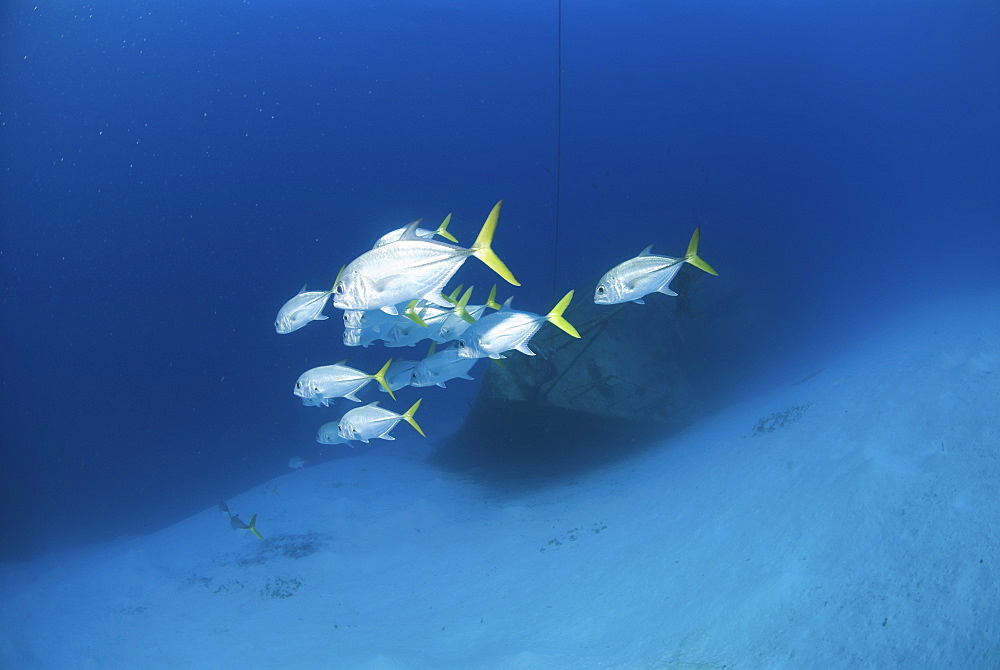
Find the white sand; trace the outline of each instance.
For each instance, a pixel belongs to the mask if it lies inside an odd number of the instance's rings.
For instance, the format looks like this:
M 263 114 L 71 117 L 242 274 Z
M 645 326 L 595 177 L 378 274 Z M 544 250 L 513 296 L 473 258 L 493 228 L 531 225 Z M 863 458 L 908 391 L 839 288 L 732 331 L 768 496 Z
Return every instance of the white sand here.
M 838 353 L 813 356 L 809 366 L 787 370 L 787 380 L 618 465 L 546 487 L 498 494 L 471 478 L 440 473 L 422 461 L 429 448 L 400 428 L 397 440 L 355 449 L 354 457 L 296 471 L 228 501 L 245 521 L 255 512 L 266 542 L 233 532 L 215 508 L 155 534 L 3 569 L 0 620 L 0 666 L 7 668 L 859 668 L 994 668 L 1000 666 L 1000 495 L 1000 297 L 918 309 Z

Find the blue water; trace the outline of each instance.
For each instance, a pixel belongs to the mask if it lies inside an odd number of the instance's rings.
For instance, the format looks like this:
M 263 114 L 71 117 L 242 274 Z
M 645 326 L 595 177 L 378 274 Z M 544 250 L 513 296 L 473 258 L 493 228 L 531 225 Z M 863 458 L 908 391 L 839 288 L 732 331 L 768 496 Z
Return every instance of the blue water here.
M 300 371 L 351 356 L 353 365 L 377 369 L 393 351 L 344 349 L 335 319 L 282 337 L 273 331 L 274 314 L 305 283 L 318 291 L 380 234 L 418 217 L 435 223 L 453 211 L 452 232 L 468 244 L 496 200 L 505 199 L 494 247 L 520 280 L 515 306 L 541 312 L 568 288 L 591 287 L 597 275 L 652 243 L 655 252 L 680 256 L 695 225 L 702 225 L 702 254 L 721 274 L 702 281 L 712 296 L 711 333 L 696 349 L 709 397 L 722 404 L 797 347 L 848 342 L 894 309 L 935 296 L 985 292 L 1000 287 L 1000 57 L 1000 5 L 994 2 L 691 2 L 563 3 L 560 155 L 557 3 L 337 2 L 203 2 L 75 3 L 11 0 L 0 6 L 0 338 L 2 559 L 23 559 L 54 548 L 159 528 L 286 470 L 288 456 L 350 457 L 348 448 L 315 451 L 314 430 L 333 415 L 301 406 L 290 390 Z M 476 386 L 456 383 L 426 392 L 420 420 L 431 439 L 445 437 L 462 419 Z M 457 276 L 484 291 L 496 278 L 473 260 Z M 671 299 L 653 295 L 646 310 Z

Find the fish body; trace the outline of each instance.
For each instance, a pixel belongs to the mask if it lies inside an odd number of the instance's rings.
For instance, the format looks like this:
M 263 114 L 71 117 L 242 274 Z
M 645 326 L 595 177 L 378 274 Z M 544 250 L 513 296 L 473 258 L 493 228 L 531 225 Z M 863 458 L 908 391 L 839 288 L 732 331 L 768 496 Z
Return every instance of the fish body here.
M 467 330 L 469 326 L 481 319 L 485 313 L 486 308 L 501 310 L 501 305 L 496 303 L 496 285 L 494 285 L 490 292 L 486 303 L 482 305 L 467 305 L 465 313 L 457 310 L 448 316 L 433 338 L 436 342 L 441 343 L 457 339 Z
M 402 359 L 398 359 L 393 361 L 385 375 L 389 387 L 394 391 L 410 385 L 412 378 L 413 371 L 420 362 Z
M 449 342 L 458 338 L 474 323 L 482 318 L 488 305 L 472 305 L 467 307 L 467 313 L 472 323 L 463 316 L 456 314 L 450 314 L 441 325 L 431 339 L 439 343 Z M 495 307 L 499 310 L 499 304 Z
M 435 235 L 443 237 L 458 245 L 458 240 L 446 231 L 452 215 L 449 214 L 438 228 L 434 230 L 419 228 L 415 228 L 415 235 L 423 239 L 432 239 Z M 414 223 L 419 224 L 420 220 L 416 220 L 407 226 L 396 229 L 387 233 L 378 239 L 372 248 L 376 248 L 399 240 L 410 225 Z
M 279 311 L 274 323 L 277 334 L 288 334 L 303 327 L 312 321 L 325 320 L 330 318 L 321 314 L 333 292 L 333 288 L 327 291 L 306 291 L 306 286 L 303 286 L 302 291 L 285 303 Z
M 338 433 L 344 440 L 357 440 L 367 443 L 372 439 L 378 438 L 388 440 L 395 440 L 389 433 L 399 421 L 406 420 L 420 435 L 425 436 L 422 430 L 416 422 L 413 417 L 422 400 L 418 400 L 406 413 L 401 414 L 379 407 L 377 401 L 348 411 L 339 421 Z
M 344 327 L 351 329 L 368 329 L 377 332 L 398 320 L 398 317 L 383 312 L 379 310 L 363 311 L 365 310 L 345 310 L 343 314 Z M 399 306 L 397 306 L 397 311 L 401 311 Z
M 350 347 L 357 346 L 367 347 L 372 343 L 380 339 L 379 333 L 373 330 L 358 328 L 346 328 L 343 333 L 343 344 Z
M 561 316 L 572 299 L 574 292 L 570 290 L 548 314 L 542 315 L 510 309 L 510 298 L 504 305 L 502 310 L 484 317 L 468 328 L 457 342 L 458 355 L 465 358 L 504 358 L 503 352 L 516 350 L 528 355 L 534 355 L 533 351 L 528 347 L 528 343 L 546 321 L 550 322 L 574 337 L 580 337 L 575 328 Z
M 292 392 L 312 404 L 321 404 L 328 407 L 331 399 L 342 397 L 357 402 L 362 402 L 354 395 L 374 379 L 387 388 L 384 375 L 391 362 L 391 358 L 379 372 L 370 375 L 341 363 L 313 368 L 300 375 Z
M 700 226 L 693 233 L 685 257 L 677 258 L 650 254 L 651 246 L 647 248 L 637 256 L 614 267 L 603 276 L 595 289 L 594 300 L 597 304 L 617 304 L 631 301 L 644 305 L 643 296 L 657 292 L 672 296 L 678 295 L 668 286 L 685 263 L 689 263 L 713 275 L 719 274 L 696 254 L 700 237 Z
M 349 444 L 349 442 L 341 437 L 338 432 L 339 422 L 329 422 L 320 426 L 317 431 L 316 442 L 323 444 Z
M 411 385 L 415 387 L 425 387 L 435 385 L 445 388 L 445 382 L 456 378 L 470 380 L 474 379 L 468 374 L 479 358 L 461 357 L 457 348 L 452 347 L 433 354 L 419 362 L 413 370 Z
M 386 347 L 394 348 L 412 346 L 425 339 L 430 336 L 430 329 L 406 320 L 402 320 L 390 326 L 381 337 Z
M 450 303 L 442 296 L 442 289 L 468 257 L 476 256 L 512 284 L 518 285 L 512 274 L 490 247 L 502 203 L 496 203 L 474 244 L 469 248 L 421 238 L 415 234 L 416 224 L 411 224 L 399 239 L 366 252 L 348 264 L 334 289 L 333 302 L 338 309 L 363 310 L 379 309 L 390 314 L 398 313 L 396 304 L 422 298 L 433 304 L 450 307 Z

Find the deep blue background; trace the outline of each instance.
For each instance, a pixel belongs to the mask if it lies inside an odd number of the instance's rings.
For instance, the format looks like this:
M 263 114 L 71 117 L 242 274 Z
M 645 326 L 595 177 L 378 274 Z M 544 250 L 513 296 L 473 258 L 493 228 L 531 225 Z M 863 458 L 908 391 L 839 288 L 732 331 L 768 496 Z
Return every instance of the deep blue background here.
M 345 352 L 335 320 L 281 337 L 272 330 L 275 311 L 305 283 L 317 290 L 383 232 L 422 215 L 431 223 L 454 211 L 453 232 L 468 244 L 496 199 L 506 199 L 494 247 L 521 280 L 516 306 L 541 312 L 566 289 L 584 284 L 652 242 L 656 252 L 680 255 L 695 224 L 703 226 L 702 255 L 721 272 L 712 289 L 718 305 L 700 355 L 720 400 L 797 347 L 871 328 L 886 311 L 941 295 L 998 288 L 1000 238 L 1000 7 L 994 2 L 619 2 L 564 2 L 562 17 L 562 185 L 556 246 L 557 3 L 444 3 L 386 2 L 203 2 L 75 3 L 11 0 L 0 7 L 0 262 L 3 557 L 22 557 L 66 543 L 154 529 L 285 470 L 288 455 L 315 455 L 314 429 L 337 414 L 300 406 L 289 390 L 300 371 L 350 355 L 357 366 L 377 368 L 389 353 L 380 348 Z M 474 385 L 426 392 L 420 423 L 435 438 L 462 418 Z M 487 288 L 495 279 L 473 260 L 458 278 Z

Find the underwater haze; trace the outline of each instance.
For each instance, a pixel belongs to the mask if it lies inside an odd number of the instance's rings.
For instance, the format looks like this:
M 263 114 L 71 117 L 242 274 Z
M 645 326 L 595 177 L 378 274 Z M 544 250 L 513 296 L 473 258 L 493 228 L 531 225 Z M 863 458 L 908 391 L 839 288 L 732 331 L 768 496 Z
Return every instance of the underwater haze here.
M 306 624 L 304 638 L 257 658 L 236 638 L 218 634 L 229 654 L 212 667 L 995 667 L 1000 655 L 987 626 L 975 623 L 996 614 L 997 566 L 962 581 L 971 595 L 950 601 L 948 587 L 898 598 L 943 604 L 930 610 L 953 622 L 922 656 L 899 652 L 919 637 L 918 615 L 904 636 L 851 657 L 849 625 L 800 626 L 797 640 L 778 637 L 765 626 L 715 645 L 707 624 L 684 631 L 667 613 L 645 609 L 645 588 L 622 587 L 612 567 L 626 548 L 631 556 L 664 556 L 662 546 L 685 546 L 676 581 L 701 592 L 705 608 L 690 615 L 709 623 L 726 602 L 754 621 L 754 574 L 712 592 L 713 578 L 685 573 L 682 562 L 753 546 L 731 558 L 748 560 L 785 540 L 753 535 L 742 514 L 799 510 L 804 521 L 788 538 L 818 526 L 804 510 L 844 509 L 825 466 L 725 449 L 726 431 L 773 432 L 800 419 L 788 453 L 841 454 L 840 437 L 820 438 L 851 409 L 849 430 L 865 438 L 932 430 L 908 417 L 933 416 L 954 442 L 975 446 L 976 465 L 951 478 L 984 495 L 955 494 L 955 509 L 974 509 L 985 526 L 967 537 L 933 535 L 950 524 L 928 511 L 925 541 L 993 562 L 1000 537 L 1000 5 L 992 1 L 6 2 L 0 6 L 0 498 L 5 589 L 26 589 L 7 606 L 0 658 L 11 667 L 198 667 L 190 630 L 160 629 L 156 605 L 181 588 L 176 614 L 202 609 L 220 618 L 263 602 L 268 618 L 280 622 L 312 617 L 368 631 L 365 639 L 328 646 Z M 508 458 L 460 458 L 486 443 L 495 426 L 468 424 L 492 360 L 477 362 L 470 381 L 399 391 L 397 403 L 378 391 L 374 382 L 359 395 L 401 413 L 419 398 L 423 438 L 402 421 L 393 431 L 396 441 L 322 445 L 315 441 L 319 424 L 338 420 L 351 402 L 305 407 L 291 390 L 304 370 L 350 358 L 350 365 L 372 374 L 392 356 L 421 359 L 428 340 L 411 348 L 345 347 L 341 310 L 290 334 L 276 334 L 277 310 L 306 285 L 311 292 L 332 288 L 338 269 L 363 254 L 383 234 L 419 218 L 431 230 L 452 213 L 448 230 L 469 247 L 496 202 L 503 201 L 492 248 L 520 281 L 519 288 L 470 258 L 447 287 L 475 285 L 473 303 L 498 284 L 498 301 L 542 315 L 574 288 L 574 304 L 592 301 L 598 277 L 651 244 L 653 253 L 681 257 L 699 225 L 699 255 L 719 273 L 683 267 L 673 290 L 623 307 L 643 343 L 665 337 L 643 314 L 672 310 L 690 285 L 698 318 L 677 323 L 698 406 L 667 428 L 587 439 L 559 421 L 511 416 Z M 60 646 L 18 618 L 17 603 L 53 603 L 75 591 L 40 585 L 52 571 L 76 575 L 87 616 L 120 633 Z M 435 544 L 497 541 L 502 568 L 470 549 L 415 554 L 440 582 L 398 577 L 410 541 L 386 534 L 419 526 Z M 532 561 L 573 556 L 557 548 L 584 534 L 610 559 L 590 573 L 584 553 L 560 567 L 521 564 L 500 537 L 528 539 Z M 515 584 L 531 584 L 535 595 L 552 582 L 539 576 L 576 574 L 594 593 L 519 601 Z M 340 587 L 319 578 L 352 566 L 351 615 L 308 608 Z M 591 629 L 597 610 L 668 630 L 628 644 L 608 621 Z M 318 576 L 241 573 L 305 550 Z M 850 543 L 820 551 L 831 582 L 875 588 L 831 557 L 850 554 Z M 220 500 L 246 522 L 257 511 L 264 556 L 215 511 Z M 133 640 L 148 635 L 187 636 L 190 656 L 178 648 L 150 657 Z M 560 624 L 491 612 L 508 596 L 527 611 L 560 609 Z M 966 394 L 945 396 L 943 379 L 919 376 L 945 358 Z M 415 627 L 427 613 L 415 604 L 443 594 L 438 610 L 469 617 Z M 97 605 L 115 579 L 100 572 L 103 563 L 128 573 L 127 595 Z M 467 581 L 509 570 L 507 587 L 467 592 Z M 441 587 L 421 594 L 382 591 L 386 572 L 402 583 Z M 833 461 L 853 472 L 885 462 L 875 447 L 867 456 Z M 884 481 L 847 498 L 876 511 Z M 900 478 L 934 476 L 936 460 L 892 470 Z M 914 499 L 902 487 L 888 505 L 900 515 Z M 893 614 L 863 608 L 893 636 Z M 255 640 L 270 636 L 266 624 L 238 630 Z M 846 597 L 838 605 L 848 621 L 860 605 Z M 788 495 L 772 506 L 755 496 L 780 490 Z M 544 510 L 589 510 L 572 521 Z M 637 524 L 616 550 L 614 532 Z M 904 535 L 882 534 L 877 541 L 893 547 Z M 664 574 L 668 567 L 635 568 L 634 574 Z M 614 606 L 614 593 L 628 593 L 629 607 Z M 730 573 L 734 566 L 711 562 L 704 569 Z

